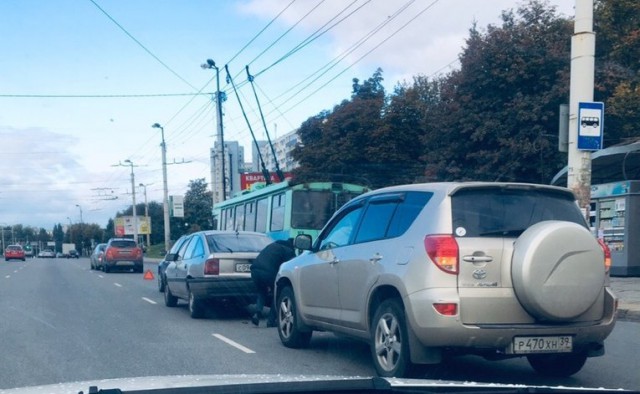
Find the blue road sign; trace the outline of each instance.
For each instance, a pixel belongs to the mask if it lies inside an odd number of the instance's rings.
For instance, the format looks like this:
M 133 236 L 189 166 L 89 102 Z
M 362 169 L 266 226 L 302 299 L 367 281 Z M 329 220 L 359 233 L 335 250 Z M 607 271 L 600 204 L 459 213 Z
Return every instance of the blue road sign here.
M 603 135 L 604 113 L 604 103 L 600 102 L 578 102 L 578 149 L 593 151 L 603 149 Z

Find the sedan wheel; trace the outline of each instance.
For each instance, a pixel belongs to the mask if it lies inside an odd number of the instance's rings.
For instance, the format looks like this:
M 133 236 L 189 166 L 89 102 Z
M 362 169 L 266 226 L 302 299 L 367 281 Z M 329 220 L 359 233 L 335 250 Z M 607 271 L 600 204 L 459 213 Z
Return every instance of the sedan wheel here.
M 164 294 L 164 298 L 165 304 L 168 307 L 173 307 L 177 306 L 178 298 L 174 296 L 173 295 L 170 290 L 169 286 L 166 286 Z
M 312 330 L 306 331 L 300 330 L 293 291 L 291 287 L 285 287 L 278 296 L 277 304 L 277 321 L 278 331 L 281 341 L 286 347 L 295 348 L 308 347 L 312 334 Z
M 165 281 L 162 275 L 160 274 L 159 273 L 157 281 L 158 285 L 158 291 L 162 293 L 163 292 L 165 291 Z
M 192 292 L 189 290 L 188 306 L 191 318 L 198 319 L 204 316 L 205 309 L 203 304 L 201 300 L 196 299 Z
M 409 357 L 409 352 L 408 339 L 404 311 L 398 300 L 390 299 L 381 303 L 378 307 L 372 322 L 371 331 L 373 334 L 373 339 L 370 345 L 375 367 L 379 375 L 383 377 L 405 377 L 409 374 L 411 367 L 411 363 Z

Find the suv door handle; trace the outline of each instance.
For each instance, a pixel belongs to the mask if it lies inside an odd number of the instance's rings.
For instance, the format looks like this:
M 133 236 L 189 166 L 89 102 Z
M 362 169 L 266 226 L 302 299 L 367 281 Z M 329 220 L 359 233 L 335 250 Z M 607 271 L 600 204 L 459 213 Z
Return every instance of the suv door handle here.
M 485 256 L 467 255 L 468 256 L 463 256 L 463 261 L 468 262 L 474 263 L 483 262 L 491 262 L 493 261 L 493 257 L 489 256 Z
M 374 256 L 369 259 L 370 263 L 374 264 L 381 260 L 384 257 L 381 254 L 377 253 Z

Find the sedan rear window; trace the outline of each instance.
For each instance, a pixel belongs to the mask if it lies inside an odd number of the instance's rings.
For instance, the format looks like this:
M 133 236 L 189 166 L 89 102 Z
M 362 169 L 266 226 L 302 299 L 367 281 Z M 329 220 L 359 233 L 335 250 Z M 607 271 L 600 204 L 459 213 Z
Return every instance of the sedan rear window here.
M 549 220 L 556 220 L 573 222 L 586 227 L 586 222 L 574 200 L 568 195 L 547 190 L 513 189 L 496 188 L 488 189 L 474 189 L 461 190 L 452 196 L 452 203 L 453 229 L 455 235 L 469 237 L 491 237 L 500 236 L 517 237 L 529 227 L 539 222 Z
M 10 250 L 18 251 L 22 250 L 22 247 L 20 246 L 8 246 L 7 249 Z
M 213 253 L 220 252 L 259 252 L 273 241 L 267 236 L 256 234 L 243 234 L 210 234 L 206 236 L 207 241 L 209 248 Z

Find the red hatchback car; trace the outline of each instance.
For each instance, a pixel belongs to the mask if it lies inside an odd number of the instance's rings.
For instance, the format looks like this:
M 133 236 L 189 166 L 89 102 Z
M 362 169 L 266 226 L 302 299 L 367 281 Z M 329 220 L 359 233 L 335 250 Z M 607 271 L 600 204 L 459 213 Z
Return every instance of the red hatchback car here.
M 25 252 L 21 245 L 9 245 L 5 250 L 4 256 L 5 260 L 6 261 L 10 261 L 8 260 L 15 259 L 25 261 Z

